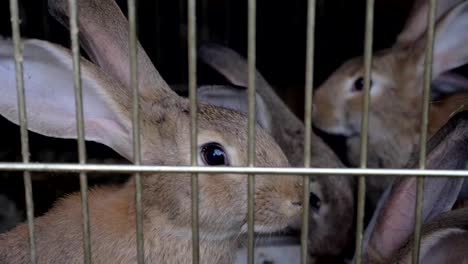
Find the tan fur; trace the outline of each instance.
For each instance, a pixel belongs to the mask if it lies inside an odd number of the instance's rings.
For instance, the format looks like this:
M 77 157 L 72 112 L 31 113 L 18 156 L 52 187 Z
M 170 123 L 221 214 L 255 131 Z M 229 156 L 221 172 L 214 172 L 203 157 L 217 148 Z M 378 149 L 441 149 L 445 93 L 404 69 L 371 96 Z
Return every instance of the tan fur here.
M 372 84 L 370 94 L 368 142 L 368 167 L 377 168 L 401 168 L 406 166 L 412 153 L 416 151 L 419 145 L 423 87 L 424 65 L 425 54 L 424 49 L 426 41 L 424 36 L 416 35 L 410 46 L 399 42 L 391 48 L 374 53 L 372 68 Z M 331 75 L 317 90 L 314 96 L 314 108 L 313 119 L 317 127 L 329 133 L 347 135 L 348 159 L 353 166 L 359 166 L 360 160 L 360 144 L 363 91 L 352 91 L 353 83 L 360 77 L 364 77 L 363 58 L 355 58 L 346 62 Z M 431 134 L 443 125 L 455 110 L 465 103 L 449 97 L 446 104 L 432 104 L 429 120 Z M 447 65 L 454 65 L 467 58 L 463 49 L 459 48 L 461 54 L 457 57 L 455 52 L 448 54 L 442 53 L 439 57 L 435 56 L 434 78 L 441 74 L 440 70 Z M 370 200 L 376 202 L 384 188 L 392 178 L 386 177 L 377 179 L 368 179 Z M 441 36 L 448 25 L 445 21 L 451 21 L 460 12 L 462 3 L 453 9 L 454 11 L 442 18 L 437 25 L 437 36 Z M 436 38 L 436 44 L 443 41 Z
M 122 12 L 113 0 L 88 0 L 84 1 L 78 0 L 77 10 L 79 17 L 80 41 L 87 53 L 95 63 L 99 65 L 105 72 L 120 82 L 124 86 L 129 87 L 131 82 L 129 71 L 129 50 L 129 37 L 128 24 Z M 160 75 L 155 67 L 139 43 L 137 43 L 138 57 L 138 68 L 140 88 L 141 93 L 145 96 L 155 95 L 158 97 L 166 97 L 166 94 L 174 95 L 174 93 Z M 49 9 L 51 14 L 62 24 L 68 26 L 69 22 L 68 14 L 69 12 L 68 1 L 58 0 L 48 0 Z M 162 91 L 160 93 L 153 87 L 156 87 Z
M 316 257 L 325 256 L 336 256 L 342 254 L 344 249 L 348 246 L 352 238 L 352 234 L 354 211 L 354 200 L 352 188 L 352 182 L 350 178 L 335 176 L 315 177 L 311 183 L 311 192 L 315 194 L 320 198 L 322 206 L 317 212 L 311 211 L 309 219 L 310 230 L 309 241 L 309 252 Z M 303 122 L 297 118 L 275 92 L 273 88 L 261 74 L 256 71 L 257 93 L 263 98 L 272 118 L 271 131 L 272 136 L 285 153 L 293 167 L 304 167 L 304 146 L 305 128 Z M 247 86 L 247 60 L 231 49 L 219 45 L 211 44 L 206 44 L 200 48 L 200 59 L 207 63 L 222 74 L 231 82 L 236 85 Z M 316 134 L 312 133 L 310 167 L 338 168 L 343 166 L 339 159 L 327 145 Z
M 183 263 L 191 261 L 190 202 L 190 175 L 145 175 L 143 182 L 144 189 L 143 200 L 145 211 L 145 224 L 146 258 L 148 263 Z M 200 174 L 200 221 L 202 261 L 206 263 L 230 263 L 236 239 L 241 233 L 246 221 L 246 175 L 206 175 Z M 93 256 L 96 263 L 107 263 L 109 259 L 114 259 L 119 263 L 131 263 L 135 261 L 133 194 L 132 181 L 122 189 L 104 189 L 90 193 Z M 157 104 L 153 101 L 143 98 L 140 104 L 142 125 L 142 156 L 144 164 L 177 165 L 189 165 L 189 105 L 187 100 L 174 98 L 174 105 Z M 47 215 L 36 220 L 36 238 L 40 263 L 48 263 L 52 260 L 56 261 L 62 258 L 69 263 L 82 262 L 81 217 L 78 195 L 72 195 L 56 205 Z M 302 178 L 291 176 L 267 176 L 257 175 L 256 180 L 256 228 L 270 232 L 278 231 L 295 222 L 300 215 L 301 207 L 291 206 L 293 202 L 302 202 Z M 232 166 L 247 166 L 246 118 L 240 113 L 207 105 L 199 105 L 199 144 L 214 141 L 221 143 L 228 151 Z M 0 238 L 0 258 L 8 263 L 26 263 L 28 258 L 27 227 L 23 224 Z M 270 166 L 281 167 L 289 166 L 287 159 L 268 134 L 258 128 L 256 135 L 256 165 L 266 167 Z M 127 93 L 107 93 L 116 111 L 122 111 L 121 119 L 128 118 L 131 107 L 122 102 L 130 102 Z M 126 147 L 123 156 L 132 157 L 131 148 Z M 85 64 L 86 70 L 93 73 L 91 65 Z M 124 144 L 130 146 L 131 142 Z
M 369 123 L 369 152 L 369 167 L 402 168 L 407 162 L 419 139 L 423 81 L 423 68 L 425 39 L 419 35 L 414 35 L 410 46 L 397 44 L 392 48 L 375 53 L 373 58 L 371 96 Z M 361 123 L 363 92 L 350 92 L 354 82 L 358 77 L 364 77 L 363 58 L 355 58 L 345 63 L 332 74 L 318 89 L 314 97 L 314 121 L 316 126 L 329 133 L 342 134 L 349 137 L 348 145 L 351 148 L 348 157 L 353 165 L 359 165 L 359 147 Z M 455 109 L 459 108 L 464 102 L 454 98 L 448 100 L 446 105 L 432 104 L 430 119 L 430 132 L 434 132 L 448 119 Z M 453 1 L 441 1 L 441 9 L 446 10 L 454 5 Z M 438 26 L 443 30 L 447 23 L 441 20 Z M 410 21 L 409 25 L 415 26 L 416 21 Z M 448 105 L 452 103 L 457 103 L 452 107 Z M 416 19 L 412 16 L 409 20 Z M 460 95 L 460 99 L 465 97 Z
M 113 0 L 90 1 L 78 1 L 81 20 L 88 26 L 96 22 L 101 22 L 85 32 L 88 41 L 97 41 L 91 47 L 106 47 L 93 54 L 109 78 L 123 85 L 123 91 L 114 90 L 113 83 L 105 78 L 100 79 L 101 70 L 86 62 L 82 66 L 87 74 L 85 78 L 99 79 L 99 93 L 106 98 L 105 102 L 118 118 L 128 134 L 123 138 L 116 138 L 112 131 L 101 131 L 111 138 L 106 144 L 115 149 L 128 159 L 132 160 L 131 121 L 131 93 L 128 86 L 129 72 L 125 48 L 129 47 L 126 39 L 121 37 L 128 35 L 125 19 Z M 143 192 L 145 257 L 146 263 L 191 263 L 192 254 L 191 243 L 191 174 L 160 174 L 143 175 Z M 146 54 L 140 48 L 140 61 L 142 93 L 140 104 L 142 164 L 173 165 L 181 166 L 190 164 L 190 120 L 188 100 L 179 97 L 169 89 L 154 67 L 147 68 Z M 247 204 L 247 175 L 213 175 L 199 174 L 200 251 L 202 263 L 230 263 L 237 245 L 236 240 L 246 230 Z M 136 263 L 134 191 L 132 178 L 123 188 L 102 188 L 90 192 L 89 197 L 92 253 L 93 263 Z M 63 199 L 47 214 L 35 220 L 38 263 L 83 263 L 83 248 L 80 200 L 76 193 Z M 256 175 L 255 194 L 255 231 L 268 233 L 279 231 L 296 221 L 301 216 L 303 191 L 301 177 L 279 175 L 275 176 Z M 237 112 L 200 103 L 198 111 L 199 146 L 214 141 L 222 145 L 226 151 L 231 166 L 247 166 L 247 120 L 245 116 Z M 0 258 L 3 263 L 19 264 L 29 262 L 29 249 L 27 241 L 27 226 L 23 224 L 0 237 Z M 288 160 L 273 139 L 262 129 L 256 128 L 256 165 L 262 167 L 289 167 Z M 49 1 L 58 16 L 65 16 L 67 1 Z M 40 134 L 55 130 L 46 124 L 37 129 Z M 51 44 L 49 52 L 57 49 Z M 56 132 L 56 138 L 61 136 L 60 131 Z M 104 42 L 112 46 L 101 46 Z

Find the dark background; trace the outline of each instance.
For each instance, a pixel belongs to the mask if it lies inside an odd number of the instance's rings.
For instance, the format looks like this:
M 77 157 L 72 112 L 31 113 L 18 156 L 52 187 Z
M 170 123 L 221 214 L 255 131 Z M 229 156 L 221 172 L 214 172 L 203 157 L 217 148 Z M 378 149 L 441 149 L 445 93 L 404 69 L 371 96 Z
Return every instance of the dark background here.
M 257 0 L 257 67 L 265 77 L 277 90 L 280 95 L 300 118 L 303 114 L 307 0 L 276 1 L 272 0 Z M 166 81 L 171 84 L 183 84 L 187 82 L 186 1 L 139 0 L 138 5 L 138 26 L 140 42 Z M 362 54 L 364 38 L 365 0 L 317 0 L 315 67 L 315 86 L 319 85 L 346 59 Z M 197 2 L 198 28 L 198 41 L 213 41 L 231 47 L 245 56 L 247 48 L 247 0 L 201 0 Z M 44 39 L 69 47 L 69 33 L 47 13 L 47 0 L 20 0 L 21 31 L 22 37 Z M 389 47 L 402 27 L 412 4 L 410 0 L 375 0 L 374 50 Z M 53 173 L 41 174 L 35 173 L 33 177 L 33 189 L 36 215 L 40 215 L 47 211 L 56 199 L 69 192 L 79 190 L 78 176 L 71 174 L 67 177 L 58 176 Z M 30 133 L 31 160 L 35 161 L 48 162 L 77 162 L 76 140 L 53 139 Z M 19 128 L 0 117 L 0 161 L 21 161 Z M 21 173 L 4 173 L 0 174 L 0 192 L 5 194 L 17 203 L 17 207 L 24 212 L 24 193 Z M 126 162 L 111 150 L 96 143 L 87 143 L 88 161 L 96 163 Z M 0 36 L 11 36 L 11 28 L 8 1 L 0 1 Z M 117 177 L 90 175 L 90 184 L 119 183 L 127 179 L 126 175 Z M 126 14 L 126 1 L 118 0 L 120 6 Z

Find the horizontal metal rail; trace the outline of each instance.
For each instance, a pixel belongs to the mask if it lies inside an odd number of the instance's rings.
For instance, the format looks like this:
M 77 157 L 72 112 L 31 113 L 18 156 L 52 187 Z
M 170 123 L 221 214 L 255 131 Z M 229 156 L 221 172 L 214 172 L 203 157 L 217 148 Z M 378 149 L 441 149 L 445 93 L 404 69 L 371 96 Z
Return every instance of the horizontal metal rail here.
M 41 172 L 88 172 L 111 173 L 133 173 L 137 172 L 146 173 L 196 173 L 219 174 L 259 174 L 282 175 L 333 175 L 354 176 L 358 175 L 369 176 L 417 176 L 440 177 L 468 177 L 468 170 L 433 170 L 429 169 L 425 170 L 415 169 L 371 169 L 349 168 L 296 168 L 274 167 L 204 167 L 182 166 L 131 165 L 121 165 L 83 164 L 53 163 L 30 163 L 8 162 L 6 163 L 0 163 L 0 171 L 18 171 Z

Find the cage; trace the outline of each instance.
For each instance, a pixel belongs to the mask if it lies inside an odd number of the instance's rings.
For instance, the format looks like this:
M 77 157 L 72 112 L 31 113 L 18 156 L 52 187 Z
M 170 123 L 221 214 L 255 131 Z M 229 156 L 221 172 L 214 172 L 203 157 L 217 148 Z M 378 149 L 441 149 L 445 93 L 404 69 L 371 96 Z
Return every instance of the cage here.
M 193 245 L 193 263 L 200 262 L 198 214 L 198 173 L 248 174 L 248 228 L 245 247 L 240 251 L 236 263 L 245 263 L 282 261 L 308 263 L 308 228 L 310 176 L 325 177 L 332 175 L 356 178 L 356 213 L 353 220 L 355 238 L 340 254 L 342 260 L 353 256 L 356 263 L 361 263 L 362 242 L 365 220 L 365 178 L 396 175 L 405 176 L 418 176 L 417 213 L 422 211 L 422 193 L 425 176 L 467 176 L 468 172 L 447 170 L 425 170 L 428 113 L 430 96 L 430 72 L 432 45 L 427 46 L 426 78 L 421 127 L 421 147 L 419 153 L 419 170 L 405 169 L 381 169 L 367 168 L 367 135 L 369 99 L 373 51 L 389 46 L 403 26 L 413 4 L 409 1 L 368 0 L 364 1 L 324 0 L 292 1 L 285 3 L 259 0 L 239 1 L 190 0 L 186 1 L 116 1 L 130 22 L 129 48 L 133 105 L 132 120 L 133 163 L 104 145 L 84 140 L 83 108 L 79 56 L 91 57 L 79 46 L 77 2 L 70 0 L 70 33 L 49 15 L 47 1 L 27 1 L 11 0 L 0 4 L 0 34 L 12 37 L 15 49 L 16 76 L 18 90 L 19 128 L 2 117 L 1 124 L 3 135 L 0 169 L 2 173 L 0 191 L 16 204 L 20 212 L 6 230 L 17 224 L 17 218 L 28 219 L 31 263 L 36 261 L 36 249 L 34 239 L 34 217 L 46 213 L 58 198 L 75 191 L 81 191 L 85 262 L 91 264 L 91 248 L 89 214 L 87 202 L 88 187 L 107 184 L 122 185 L 130 179 L 135 180 L 136 224 L 138 263 L 144 263 L 142 198 L 141 173 L 190 173 L 192 177 L 191 186 L 192 233 Z M 197 47 L 206 42 L 221 43 L 244 55 L 248 60 L 248 130 L 248 166 L 214 168 L 197 166 L 197 87 L 206 84 L 224 84 L 228 80 L 215 74 L 204 64 L 197 60 Z M 312 100 L 314 87 L 323 82 L 345 59 L 364 53 L 365 67 L 362 133 L 359 168 L 317 168 L 310 164 L 312 128 Z M 74 74 L 77 114 L 78 148 L 75 140 L 49 138 L 27 130 L 22 64 L 21 38 L 37 38 L 60 44 L 73 50 Z M 178 94 L 190 98 L 191 142 L 191 166 L 142 165 L 139 117 L 138 81 L 137 39 L 164 78 Z M 276 92 L 293 112 L 305 123 L 303 168 L 267 168 L 255 166 L 255 116 L 256 68 L 276 87 Z M 302 230 L 260 242 L 253 229 L 255 178 L 259 174 L 277 175 L 286 174 L 304 178 L 304 202 Z M 343 138 L 330 138 L 323 136 L 339 157 L 346 163 L 342 148 Z M 433 14 L 429 20 L 428 43 L 433 43 L 435 18 Z M 414 239 L 419 244 L 421 223 L 419 214 Z M 431 0 L 430 15 L 435 13 L 436 1 Z M 419 252 L 415 249 L 413 261 L 418 262 Z

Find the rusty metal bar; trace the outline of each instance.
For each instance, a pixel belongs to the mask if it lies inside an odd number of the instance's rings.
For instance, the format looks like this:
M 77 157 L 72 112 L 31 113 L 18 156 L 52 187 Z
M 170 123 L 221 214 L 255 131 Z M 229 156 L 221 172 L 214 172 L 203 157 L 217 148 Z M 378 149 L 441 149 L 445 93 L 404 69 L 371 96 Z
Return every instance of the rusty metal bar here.
M 428 134 L 427 127 L 428 129 L 429 106 L 431 88 L 432 74 L 433 50 L 434 48 L 436 8 L 437 0 L 430 0 L 430 5 L 429 7 L 427 36 L 425 65 L 424 72 L 424 82 L 423 97 L 421 118 L 420 137 L 419 165 L 419 169 L 423 170 L 426 168 L 427 144 Z M 423 200 L 424 182 L 424 177 L 420 177 L 417 179 L 416 214 L 416 219 L 414 237 L 414 241 L 415 249 L 412 257 L 413 263 L 419 263 L 419 258 L 421 231 L 421 221 Z
M 27 119 L 23 71 L 23 46 L 21 42 L 21 38 L 19 24 L 19 13 L 17 0 L 9 0 L 10 8 L 12 33 L 14 48 L 14 54 L 16 75 L 17 93 L 18 99 L 19 117 L 21 141 L 21 150 L 23 162 L 25 164 L 30 162 L 30 156 L 28 135 L 27 126 Z M 31 175 L 29 171 L 23 169 L 23 176 L 25 191 L 25 196 L 27 212 L 27 220 L 29 237 L 30 253 L 30 257 L 31 263 L 35 264 L 37 261 L 34 226 L 34 209 L 32 189 Z
M 86 164 L 86 158 L 85 135 L 84 128 L 83 103 L 80 58 L 80 54 L 78 36 L 79 31 L 78 27 L 77 4 L 76 0 L 69 0 L 69 8 L 70 34 L 72 50 L 73 60 L 74 86 L 75 94 L 76 115 L 77 129 L 79 164 Z M 91 253 L 90 230 L 89 219 L 88 196 L 88 185 L 86 172 L 80 172 L 79 180 L 80 178 L 81 203 L 82 209 L 83 231 L 83 246 L 85 261 L 86 264 L 91 264 Z
M 366 14 L 364 58 L 364 98 L 362 108 L 361 136 L 360 155 L 360 166 L 363 170 L 367 167 L 368 145 L 368 134 L 369 116 L 370 86 L 371 80 L 372 58 L 373 34 L 374 10 L 374 0 L 367 0 L 366 5 Z M 362 175 L 358 177 L 358 199 L 356 227 L 355 259 L 358 264 L 362 262 L 362 251 L 363 229 L 364 214 L 366 185 L 365 180 L 365 176 Z
M 133 161 L 135 165 L 141 165 L 141 155 L 140 132 L 139 101 L 138 65 L 137 50 L 137 39 L 136 16 L 136 0 L 128 0 L 127 4 L 128 4 L 129 33 L 130 52 L 130 63 L 131 85 L 133 93 L 133 113 L 132 117 L 133 137 Z M 135 197 L 136 219 L 137 250 L 137 259 L 140 264 L 144 263 L 143 215 L 142 194 L 141 172 L 135 172 L 134 176 L 135 182 Z
M 196 72 L 197 74 L 196 61 L 197 61 L 196 54 L 196 27 L 197 23 L 196 10 L 196 0 L 188 0 L 188 50 L 189 72 L 189 93 L 190 105 L 191 127 L 191 166 L 197 166 L 198 153 L 197 134 L 198 127 L 197 122 L 197 79 Z M 199 198 L 198 175 L 197 173 L 192 174 L 191 183 L 192 202 L 191 206 L 192 210 L 192 262 L 198 264 L 200 260 L 199 237 Z
M 248 3 L 248 167 L 255 167 L 255 111 L 255 100 L 256 64 L 256 0 L 249 0 Z M 254 232 L 255 214 L 254 216 L 255 208 L 255 174 L 248 174 L 248 229 L 247 233 L 248 237 L 248 252 L 247 259 L 249 264 L 254 264 Z
M 313 78 L 314 70 L 314 66 L 313 62 L 314 58 L 314 42 L 315 26 L 316 4 L 316 0 L 309 0 L 308 3 L 307 26 L 306 61 L 305 86 L 305 110 L 304 119 L 305 126 L 304 149 L 304 167 L 308 169 L 311 165 L 311 153 L 312 121 Z M 301 234 L 301 264 L 307 264 L 308 252 L 307 243 L 308 245 L 309 221 L 309 211 L 310 181 L 310 176 L 306 175 L 303 180 L 304 193 L 303 202 L 303 212 Z

